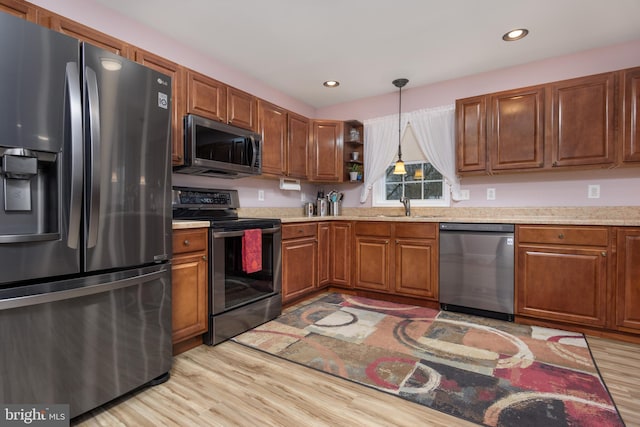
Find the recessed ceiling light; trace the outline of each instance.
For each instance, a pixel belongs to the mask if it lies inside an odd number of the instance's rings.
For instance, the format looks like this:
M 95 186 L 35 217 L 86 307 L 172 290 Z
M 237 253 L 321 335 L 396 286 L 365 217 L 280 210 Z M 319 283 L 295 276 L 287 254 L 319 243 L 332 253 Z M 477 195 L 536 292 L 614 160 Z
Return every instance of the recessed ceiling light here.
M 326 87 L 330 87 L 330 88 L 339 86 L 340 83 L 337 81 L 333 80 L 330 80 L 326 81 L 322 84 Z
M 514 41 L 519 40 L 525 37 L 529 32 L 527 29 L 522 28 L 520 29 L 515 29 L 508 32 L 503 35 L 502 39 L 505 41 Z

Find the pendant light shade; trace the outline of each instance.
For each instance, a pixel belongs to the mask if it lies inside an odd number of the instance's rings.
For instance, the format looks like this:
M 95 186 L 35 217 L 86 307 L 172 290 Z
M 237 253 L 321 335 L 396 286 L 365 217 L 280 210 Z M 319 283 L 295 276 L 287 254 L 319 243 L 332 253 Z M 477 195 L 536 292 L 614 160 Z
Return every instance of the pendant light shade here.
M 401 145 L 401 128 L 402 94 L 402 88 L 408 83 L 408 79 L 402 78 L 392 81 L 393 85 L 399 88 L 399 103 L 398 124 L 399 122 L 398 131 L 399 136 L 398 141 L 398 159 L 395 165 L 394 169 L 393 174 L 400 175 L 405 175 L 406 171 L 404 163 L 402 160 Z

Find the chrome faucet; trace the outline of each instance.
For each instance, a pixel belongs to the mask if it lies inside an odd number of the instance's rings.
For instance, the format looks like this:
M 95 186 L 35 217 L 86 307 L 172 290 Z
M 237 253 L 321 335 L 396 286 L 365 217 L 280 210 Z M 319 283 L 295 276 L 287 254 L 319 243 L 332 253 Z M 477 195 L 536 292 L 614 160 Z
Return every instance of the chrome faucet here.
M 410 200 L 408 197 L 404 196 L 402 196 L 400 200 L 403 205 L 404 205 L 405 211 L 405 216 L 411 216 L 410 204 Z

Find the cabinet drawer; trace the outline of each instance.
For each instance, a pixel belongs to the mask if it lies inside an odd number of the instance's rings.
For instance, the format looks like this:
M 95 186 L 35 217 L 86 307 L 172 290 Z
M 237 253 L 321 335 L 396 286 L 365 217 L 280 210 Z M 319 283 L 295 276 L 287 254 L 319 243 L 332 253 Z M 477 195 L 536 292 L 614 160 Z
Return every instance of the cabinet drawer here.
M 545 226 L 518 226 L 518 243 L 544 243 L 549 244 L 572 245 L 603 246 L 608 246 L 608 228 L 604 227 L 600 227 L 578 226 L 574 227 L 562 226 L 555 227 Z
M 316 237 L 317 231 L 317 223 L 303 223 L 301 224 L 288 224 L 282 225 L 282 240 L 297 238 L 306 237 Z
M 383 222 L 357 222 L 355 225 L 355 235 L 375 236 L 390 237 L 391 235 L 391 223 Z
M 401 238 L 421 238 L 434 239 L 436 238 L 437 224 L 435 223 L 398 223 L 395 225 L 396 237 Z
M 201 229 L 177 230 L 173 230 L 173 253 L 176 254 L 186 253 L 206 250 L 207 246 L 207 235 L 208 229 L 205 228 Z

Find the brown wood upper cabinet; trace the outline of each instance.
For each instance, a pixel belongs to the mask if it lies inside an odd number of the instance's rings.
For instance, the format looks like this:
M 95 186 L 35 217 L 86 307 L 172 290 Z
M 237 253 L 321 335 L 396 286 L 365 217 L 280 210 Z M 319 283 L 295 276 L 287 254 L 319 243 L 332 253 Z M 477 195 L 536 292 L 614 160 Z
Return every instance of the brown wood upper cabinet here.
M 40 25 L 46 26 L 53 30 L 67 35 L 99 47 L 113 53 L 129 59 L 134 59 L 133 50 L 128 44 L 123 41 L 64 17 L 41 9 L 39 19 Z
M 262 165 L 262 174 L 280 177 L 287 176 L 292 178 L 309 179 L 309 119 L 288 111 L 278 106 L 262 100 L 258 100 L 258 131 L 262 136 L 263 142 Z
M 160 72 L 164 73 L 172 78 L 172 113 L 171 117 L 172 165 L 181 165 L 184 161 L 184 141 L 183 133 L 184 121 L 183 119 L 186 112 L 185 103 L 185 69 L 181 66 L 164 58 L 141 49 L 135 49 L 135 60 L 139 63 Z
M 227 86 L 222 83 L 207 76 L 192 70 L 187 70 L 187 113 L 195 114 L 209 119 L 223 122 L 227 122 Z
M 550 119 L 550 133 L 548 138 L 552 156 L 551 161 L 552 167 L 591 165 L 612 165 L 615 160 L 615 121 L 614 110 L 615 96 L 614 92 L 615 82 L 615 73 L 607 73 L 558 82 L 549 85 L 551 104 L 549 115 Z
M 309 119 L 288 111 L 288 122 L 287 149 L 286 154 L 287 162 L 286 175 L 293 178 L 304 179 L 309 179 Z
M 623 101 L 623 114 L 621 114 L 622 121 L 621 131 L 623 140 L 622 147 L 622 162 L 640 162 L 640 67 L 623 70 L 621 78 Z
M 488 143 L 490 154 L 490 171 L 517 169 L 533 169 L 543 167 L 544 161 L 544 86 L 534 87 L 492 94 L 489 98 L 489 112 L 490 124 L 488 130 Z
M 255 96 L 232 87 L 228 87 L 227 92 L 227 122 L 232 125 L 253 131 L 257 131 L 257 100 Z
M 38 23 L 39 9 L 31 4 L 22 1 L 14 0 L 0 0 L 0 11 L 8 13 L 26 20 L 31 22 Z
M 323 120 L 313 120 L 312 125 L 311 150 L 311 181 L 341 182 L 343 177 L 343 168 L 342 164 L 343 154 L 343 122 L 339 121 Z
M 286 153 L 288 137 L 287 126 L 287 111 L 280 107 L 262 100 L 258 100 L 258 132 L 261 134 L 263 142 L 262 163 L 262 173 L 267 175 L 284 176 L 286 173 Z
M 487 113 L 486 110 L 486 96 L 477 96 L 475 97 L 456 100 L 456 162 L 458 172 L 462 174 L 467 173 L 487 172 L 487 145 L 486 122 Z
M 466 175 L 484 173 L 497 173 L 559 169 L 566 168 L 610 167 L 616 163 L 617 140 L 616 135 L 616 111 L 627 111 L 623 125 L 629 141 L 624 158 L 628 161 L 640 161 L 640 150 L 636 143 L 638 132 L 634 125 L 638 118 L 631 117 L 632 106 L 625 110 L 621 105 L 616 105 L 617 72 L 613 72 L 456 100 L 456 161 L 458 174 Z M 626 78 L 625 90 L 630 93 L 624 100 L 631 105 L 638 102 L 638 76 L 631 73 Z

